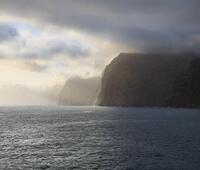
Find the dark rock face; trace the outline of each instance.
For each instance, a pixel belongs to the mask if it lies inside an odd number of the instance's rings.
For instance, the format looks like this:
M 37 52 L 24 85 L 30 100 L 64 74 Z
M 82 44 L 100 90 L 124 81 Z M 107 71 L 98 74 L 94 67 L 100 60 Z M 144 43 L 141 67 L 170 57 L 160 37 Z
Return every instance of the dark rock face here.
M 110 63 L 106 68 L 102 79 L 102 83 L 101 92 L 99 96 L 97 104 L 105 106 L 127 106 L 150 107 L 154 106 L 165 107 L 200 107 L 200 57 L 193 55 L 178 55 L 172 54 L 168 55 L 156 54 L 127 54 L 123 53 L 125 54 L 121 54 Z
M 67 81 L 65 85 L 61 91 L 59 97 L 59 104 L 62 105 L 90 105 L 94 104 L 98 96 L 98 95 L 100 88 L 100 77 L 96 77 L 84 79 L 79 77 L 75 77 L 68 80 Z
M 170 106 L 179 107 L 194 107 L 199 108 L 200 106 L 200 58 L 196 58 L 191 61 L 190 64 L 189 68 L 181 75 L 175 81 L 173 85 L 173 94 L 171 98 L 169 98 L 168 103 Z

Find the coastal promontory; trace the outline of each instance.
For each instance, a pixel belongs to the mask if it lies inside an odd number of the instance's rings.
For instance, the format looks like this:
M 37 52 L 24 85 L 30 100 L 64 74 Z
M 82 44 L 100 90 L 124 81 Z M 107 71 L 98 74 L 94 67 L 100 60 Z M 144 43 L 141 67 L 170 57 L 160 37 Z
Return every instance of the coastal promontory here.
M 102 78 L 101 91 L 98 98 L 97 104 L 103 106 L 124 106 L 147 107 L 184 107 L 191 108 L 200 107 L 200 56 L 192 54 L 141 54 L 121 53 L 119 56 L 112 60 L 112 61 L 105 69 Z

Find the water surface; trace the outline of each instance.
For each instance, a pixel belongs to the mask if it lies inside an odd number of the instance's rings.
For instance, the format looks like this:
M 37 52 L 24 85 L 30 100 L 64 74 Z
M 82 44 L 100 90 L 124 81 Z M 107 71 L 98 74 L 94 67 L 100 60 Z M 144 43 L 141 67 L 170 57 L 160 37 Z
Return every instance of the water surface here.
M 0 108 L 0 169 L 53 169 L 88 169 L 135 170 L 197 170 L 200 166 L 200 110 L 181 109 L 135 108 L 117 108 L 95 107 L 38 107 L 4 107 Z

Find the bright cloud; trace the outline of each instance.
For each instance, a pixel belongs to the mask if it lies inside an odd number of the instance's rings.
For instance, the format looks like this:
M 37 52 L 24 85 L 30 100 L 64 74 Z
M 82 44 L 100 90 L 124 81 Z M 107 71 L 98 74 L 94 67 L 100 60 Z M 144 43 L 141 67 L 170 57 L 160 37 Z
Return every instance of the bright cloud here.
M 74 38 L 67 35 L 59 34 L 59 29 L 57 33 L 47 32 L 44 30 L 40 30 L 26 25 L 26 26 L 18 24 L 19 25 L 13 24 L 14 25 L 9 24 L 9 25 L 4 24 L 3 29 L 0 33 L 0 39 L 3 41 L 3 40 L 7 40 L 8 41 L 0 43 L 1 54 L 2 52 L 1 56 L 7 57 L 30 58 L 49 58 L 53 57 L 58 54 L 63 54 L 68 55 L 72 57 L 82 57 L 90 55 L 90 51 L 89 46 L 79 40 Z
M 28 22 L 21 19 L 13 21 L 9 18 L 7 22 L 5 22 L 5 18 L 1 23 L 8 26 L 9 29 L 15 30 L 16 35 L 6 39 L 6 41 L 0 42 L 0 65 L 5 65 L 1 69 L 0 76 L 2 77 L 0 83 L 3 84 L 11 84 L 15 83 L 30 86 L 46 86 L 59 84 L 63 84 L 69 78 L 74 76 L 89 77 L 100 75 L 102 73 L 103 69 L 108 62 L 119 53 L 121 48 L 127 49 L 127 48 L 112 42 L 103 38 L 93 36 L 86 33 L 70 29 L 58 27 L 53 25 L 45 25 L 45 26 L 32 22 Z

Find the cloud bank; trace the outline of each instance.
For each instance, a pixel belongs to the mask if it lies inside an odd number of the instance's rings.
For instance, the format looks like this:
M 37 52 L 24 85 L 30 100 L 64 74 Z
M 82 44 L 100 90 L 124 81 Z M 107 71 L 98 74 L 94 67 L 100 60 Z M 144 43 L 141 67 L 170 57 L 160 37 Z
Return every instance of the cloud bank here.
M 135 47 L 139 51 L 157 51 L 155 50 L 178 52 L 184 51 L 193 52 L 199 52 L 198 46 L 200 41 L 194 41 L 193 37 L 199 36 L 200 25 L 199 18 L 200 13 L 199 9 L 200 5 L 200 1 L 196 0 L 167 0 L 169 1 L 161 0 L 116 0 L 70 0 L 42 0 L 44 1 L 36 0 L 18 0 L 14 1 L 10 0 L 1 0 L 1 9 L 2 13 L 7 13 L 15 15 L 23 16 L 26 14 L 27 17 L 46 23 L 50 23 L 62 27 L 66 27 L 70 29 L 75 29 L 87 32 L 94 35 L 108 37 L 116 41 L 124 43 L 131 47 Z
M 57 54 L 67 54 L 73 57 L 80 57 L 84 56 L 89 55 L 90 52 L 88 47 L 84 46 L 83 42 L 80 42 L 79 40 L 68 37 L 69 36 L 62 37 L 62 35 L 58 35 L 54 33 L 42 31 L 43 30 L 37 30 L 36 27 L 34 31 L 29 25 L 27 25 L 23 28 L 17 27 L 13 24 L 0 23 L 0 47 L 2 47 L 1 54 L 1 56 L 9 57 L 28 58 L 47 58 L 52 57 Z M 4 49 L 3 51 L 3 47 L 8 47 Z

